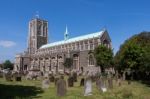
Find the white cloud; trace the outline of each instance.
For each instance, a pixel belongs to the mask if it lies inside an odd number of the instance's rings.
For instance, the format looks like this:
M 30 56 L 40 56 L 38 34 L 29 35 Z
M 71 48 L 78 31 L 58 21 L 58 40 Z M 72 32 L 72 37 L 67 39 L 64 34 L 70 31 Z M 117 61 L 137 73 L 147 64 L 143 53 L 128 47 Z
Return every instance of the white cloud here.
M 0 42 L 0 46 L 4 47 L 8 47 L 6 48 L 11 47 L 12 47 L 16 45 L 16 43 L 12 41 L 2 40 Z

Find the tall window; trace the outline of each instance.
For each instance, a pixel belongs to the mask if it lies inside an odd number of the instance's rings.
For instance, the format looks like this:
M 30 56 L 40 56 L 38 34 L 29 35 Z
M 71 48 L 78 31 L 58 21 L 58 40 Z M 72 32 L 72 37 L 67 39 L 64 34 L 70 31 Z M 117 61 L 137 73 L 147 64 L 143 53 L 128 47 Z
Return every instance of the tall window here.
M 37 27 L 37 33 L 38 35 L 42 35 L 41 32 L 42 23 L 39 21 Z
M 72 46 L 73 46 L 73 50 L 75 50 L 75 43 L 73 43 Z
M 83 42 L 80 42 L 80 50 L 83 50 Z
M 77 54 L 74 54 L 73 57 L 73 69 L 78 69 L 79 67 L 79 58 Z
M 90 50 L 93 50 L 93 41 L 91 39 L 90 44 Z
M 63 62 L 61 61 L 57 64 L 59 64 L 59 69 L 61 69 L 62 71 L 63 67 Z
M 75 49 L 79 50 L 79 42 L 76 43 L 77 48 Z
M 93 55 L 89 55 L 89 66 L 94 66 L 94 59 Z
M 88 42 L 87 41 L 83 42 L 85 43 L 85 50 L 88 50 Z

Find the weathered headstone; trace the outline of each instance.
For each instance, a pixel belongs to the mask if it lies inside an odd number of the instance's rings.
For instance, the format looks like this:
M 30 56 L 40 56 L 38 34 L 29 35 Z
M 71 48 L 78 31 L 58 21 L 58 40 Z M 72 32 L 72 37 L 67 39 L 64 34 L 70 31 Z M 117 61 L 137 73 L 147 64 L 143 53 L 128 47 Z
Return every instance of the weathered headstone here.
M 92 95 L 92 81 L 91 76 L 89 72 L 87 72 L 87 76 L 85 78 L 84 91 L 84 96 L 87 96 Z
M 7 73 L 5 73 L 5 77 L 6 81 L 12 81 L 12 75 L 10 70 L 9 69 Z
M 122 83 L 121 76 L 119 73 L 117 82 L 118 86 L 121 86 L 121 81 Z
M 77 82 L 77 73 L 75 72 L 73 72 L 73 76 L 74 82 Z
M 100 84 L 101 88 L 100 86 L 102 92 L 106 92 L 107 91 L 106 84 L 106 80 L 107 79 L 103 78 L 101 80 L 101 86 Z
M 108 80 L 108 88 L 111 89 L 113 88 L 113 79 L 111 71 L 110 74 L 109 72 L 107 76 Z
M 58 80 L 56 84 L 57 88 L 57 95 L 60 96 L 65 96 L 67 91 L 66 86 L 66 81 L 65 81 L 63 76 L 61 76 L 59 80 Z
M 114 78 L 116 83 L 118 82 L 119 75 L 117 71 Z
M 108 78 L 108 88 L 112 89 L 113 87 L 113 79 L 112 78 Z
M 69 75 L 68 82 L 68 87 L 73 87 L 74 85 L 74 80 L 73 76 Z
M 50 75 L 50 81 L 53 82 L 55 81 L 55 77 L 52 75 Z
M 101 79 L 98 77 L 97 76 L 96 82 L 96 86 L 98 89 L 98 90 L 102 91 L 101 88 Z
M 127 80 L 128 84 L 131 84 L 131 80 L 132 76 L 131 71 L 127 71 L 126 76 L 127 76 Z
M 47 78 L 45 78 L 42 82 L 42 88 L 49 88 L 50 84 L 50 80 Z
M 32 76 L 31 73 L 28 73 L 26 76 L 26 80 L 32 80 Z
M 54 81 L 55 83 L 56 86 L 58 79 L 59 81 L 59 77 L 57 76 L 56 75 Z
M 21 73 L 20 72 L 16 72 L 15 75 L 15 81 L 21 81 Z
M 123 75 L 123 81 L 125 81 L 126 77 L 126 72 L 124 70 Z

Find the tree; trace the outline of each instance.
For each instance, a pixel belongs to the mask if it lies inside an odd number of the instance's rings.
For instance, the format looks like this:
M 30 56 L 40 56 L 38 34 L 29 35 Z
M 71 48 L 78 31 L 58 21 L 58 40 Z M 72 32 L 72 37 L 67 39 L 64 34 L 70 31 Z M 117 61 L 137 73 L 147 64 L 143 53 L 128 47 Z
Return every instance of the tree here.
M 64 64 L 64 68 L 65 67 L 71 70 L 71 68 L 73 63 L 73 59 L 71 58 L 65 58 Z
M 3 68 L 6 69 L 10 68 L 8 69 L 13 70 L 13 62 L 12 64 L 10 60 L 6 60 L 3 64 Z
M 140 67 L 141 61 L 143 57 L 144 53 L 142 48 L 136 45 L 132 45 L 128 46 L 128 49 L 126 49 L 122 58 L 121 63 L 122 61 L 122 66 L 125 68 L 129 68 L 133 70 L 138 70 Z
M 96 49 L 95 47 L 94 54 L 94 55 L 96 59 L 97 66 L 100 66 L 101 71 L 104 72 L 104 69 L 109 67 L 112 66 L 113 62 L 113 53 L 112 49 L 108 48 L 107 47 L 103 45 L 99 45 Z
M 122 70 L 129 69 L 137 71 L 149 71 L 150 69 L 150 32 L 142 32 L 142 33 L 135 35 L 134 35 L 130 38 L 125 41 L 124 44 L 121 45 L 119 51 L 116 53 L 115 58 L 115 63 L 117 64 L 116 67 L 118 70 Z

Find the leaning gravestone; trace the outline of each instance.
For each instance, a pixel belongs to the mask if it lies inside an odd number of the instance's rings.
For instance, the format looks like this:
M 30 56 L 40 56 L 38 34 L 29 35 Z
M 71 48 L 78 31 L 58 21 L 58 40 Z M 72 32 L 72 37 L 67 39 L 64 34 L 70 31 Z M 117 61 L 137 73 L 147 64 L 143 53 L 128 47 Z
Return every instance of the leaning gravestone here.
M 67 91 L 66 86 L 66 81 L 65 81 L 63 76 L 61 76 L 61 78 L 57 81 L 56 85 L 57 89 L 57 95 L 60 96 L 65 96 Z
M 50 80 L 47 78 L 45 78 L 42 82 L 42 88 L 49 88 L 50 84 Z
M 70 75 L 68 79 L 68 87 L 73 87 L 74 85 L 74 78 Z

